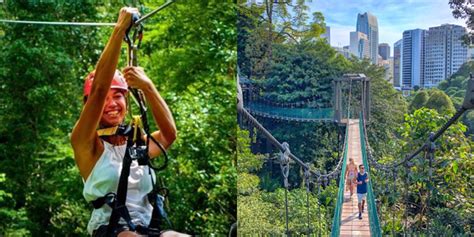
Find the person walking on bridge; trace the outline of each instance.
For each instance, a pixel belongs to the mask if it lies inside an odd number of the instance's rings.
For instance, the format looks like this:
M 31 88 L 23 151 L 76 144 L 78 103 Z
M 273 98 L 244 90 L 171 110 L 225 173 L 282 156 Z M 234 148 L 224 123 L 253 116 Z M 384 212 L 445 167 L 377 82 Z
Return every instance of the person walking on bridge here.
M 369 182 L 369 178 L 367 172 L 366 174 L 365 169 L 363 165 L 361 165 L 363 164 L 359 165 L 359 172 L 356 179 L 357 187 L 358 204 L 359 214 L 358 218 L 362 220 L 362 214 L 364 210 L 365 200 L 366 202 L 367 188 L 367 183 Z
M 350 192 L 350 197 L 351 199 L 354 191 L 355 182 L 354 181 L 355 177 L 356 179 L 357 170 L 357 166 L 354 162 L 354 160 L 353 158 L 349 158 L 349 164 L 347 164 L 347 168 L 345 173 L 346 183 L 346 190 L 349 190 Z

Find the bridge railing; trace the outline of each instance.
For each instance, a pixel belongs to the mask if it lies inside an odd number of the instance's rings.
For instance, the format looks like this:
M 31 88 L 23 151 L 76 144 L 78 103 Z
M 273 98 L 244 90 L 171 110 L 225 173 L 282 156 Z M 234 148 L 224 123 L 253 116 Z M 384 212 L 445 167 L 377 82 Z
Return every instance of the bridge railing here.
M 243 106 L 250 111 L 261 115 L 265 115 L 270 117 L 289 118 L 293 119 L 312 120 L 332 120 L 334 115 L 333 108 L 290 108 L 280 107 L 272 105 L 261 103 L 253 101 L 250 101 Z
M 363 120 L 363 115 L 361 114 L 359 122 L 360 141 L 361 145 L 362 157 L 363 164 L 369 174 L 369 178 L 367 194 L 367 208 L 369 215 L 369 219 L 370 231 L 372 236 L 381 236 L 382 234 L 375 201 L 375 197 L 372 186 L 372 179 L 370 176 L 370 169 L 369 164 L 367 158 L 367 150 L 366 143 Z
M 344 190 L 345 176 L 347 160 L 349 143 L 348 142 L 348 130 L 349 126 L 346 126 L 346 132 L 344 146 L 343 158 L 342 169 L 339 181 L 339 186 L 336 204 L 331 231 L 331 236 L 334 237 L 338 237 L 340 233 L 341 218 L 342 212 L 342 208 L 344 200 Z

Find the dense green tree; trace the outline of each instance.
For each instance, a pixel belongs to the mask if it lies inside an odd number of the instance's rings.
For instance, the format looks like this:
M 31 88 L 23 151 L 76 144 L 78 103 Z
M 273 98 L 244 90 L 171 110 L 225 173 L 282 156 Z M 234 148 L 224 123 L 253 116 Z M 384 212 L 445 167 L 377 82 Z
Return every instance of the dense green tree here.
M 324 41 L 319 41 L 312 43 L 308 43 L 297 45 L 275 45 L 275 49 L 274 60 L 271 69 L 262 85 L 266 99 L 274 102 L 287 103 L 302 101 L 315 101 L 314 97 L 318 97 L 317 104 L 312 106 L 326 108 L 330 106 L 332 98 L 332 80 L 342 75 L 345 69 L 342 66 L 347 63 L 344 58 L 340 58 Z
M 0 173 L 5 173 L 6 183 L 2 185 L 5 191 L 11 194 L 14 212 L 6 212 L 0 227 L 0 233 L 11 234 L 17 233 L 36 236 L 84 233 L 85 216 L 87 203 L 82 202 L 80 177 L 76 169 L 69 144 L 68 133 L 73 124 L 80 107 L 80 96 L 81 79 L 88 69 L 84 64 L 92 63 L 99 56 L 95 49 L 100 46 L 100 41 L 90 42 L 90 39 L 100 38 L 100 30 L 91 28 L 52 27 L 39 25 L 17 24 L 2 25 L 5 36 L 1 38 L 0 83 L 2 90 L 0 117 L 1 126 L 0 131 Z M 55 20 L 59 18 L 68 21 L 95 21 L 99 18 L 95 6 L 90 3 L 73 3 L 31 2 L 6 2 L 2 9 L 2 16 L 11 19 L 34 20 Z M 64 223 L 59 223 L 51 220 L 60 220 Z M 78 213 L 72 214 L 73 210 Z
M 82 104 L 82 89 L 83 79 L 94 67 L 112 28 L 31 25 L 27 24 L 1 24 L 0 87 L 2 91 L 0 115 L 0 193 L 0 235 L 53 236 L 86 236 L 85 230 L 92 208 L 81 195 L 83 184 L 74 162 L 68 135 L 79 115 Z M 226 234 L 231 224 L 236 221 L 235 116 L 234 80 L 236 56 L 235 6 L 231 1 L 215 3 L 204 1 L 196 1 L 191 3 L 175 3 L 145 22 L 145 31 L 139 61 L 171 107 L 178 127 L 178 138 L 169 153 L 171 159 L 167 169 L 157 174 L 171 190 L 167 209 L 176 230 L 199 234 Z M 7 1 L 0 9 L 1 16 L 10 19 L 56 21 L 114 22 L 121 5 L 99 4 L 83 1 L 61 3 L 29 1 Z M 145 1 L 140 7 L 144 14 L 156 8 L 162 1 Z M 126 66 L 124 52 L 119 66 Z
M 279 235 L 286 232 L 284 194 L 285 190 L 280 188 L 272 192 L 268 192 L 259 188 L 260 178 L 256 175 L 264 162 L 263 155 L 256 155 L 251 152 L 250 147 L 250 140 L 248 131 L 238 129 L 238 162 L 239 166 L 238 171 L 238 201 L 239 235 Z M 289 190 L 288 196 L 289 218 L 289 228 L 292 234 L 300 235 L 308 233 L 308 210 L 310 217 L 309 230 L 313 234 L 319 233 L 326 236 L 330 224 L 328 219 L 327 208 L 320 204 L 329 196 L 328 201 L 332 202 L 336 189 L 331 187 L 323 190 L 322 198 L 318 198 L 315 194 L 316 189 L 311 193 L 307 194 L 305 188 Z M 307 208 L 306 195 L 308 195 L 309 205 L 309 209 Z M 293 169 L 298 166 L 292 166 Z
M 270 69 L 274 57 L 273 48 L 280 44 L 297 44 L 312 41 L 316 41 L 325 30 L 324 17 L 319 11 L 312 14 L 312 19 L 309 19 L 308 12 L 309 8 L 303 0 L 298 0 L 293 4 L 290 2 L 268 1 L 266 0 L 260 3 L 256 3 L 251 1 L 239 1 L 238 20 L 238 49 L 239 57 L 238 62 L 243 75 L 253 79 L 265 78 Z
M 165 97 L 175 117 L 178 133 L 178 138 L 170 151 L 171 156 L 170 167 L 163 172 L 162 176 L 171 191 L 169 206 L 172 220 L 176 228 L 199 234 L 226 233 L 232 223 L 236 221 L 236 170 L 235 131 L 236 117 L 235 100 L 236 30 L 236 9 L 232 1 L 220 2 L 197 1 L 190 3 L 179 3 L 146 22 L 147 30 L 143 44 L 143 54 L 142 65 L 146 68 L 149 75 L 156 80 L 155 84 Z M 159 5 L 155 3 L 148 6 L 153 9 Z
M 470 77 L 470 73 L 474 68 L 474 62 L 468 62 L 463 64 L 459 70 L 454 74 L 446 80 L 439 83 L 438 88 L 443 91 L 449 96 L 453 103 L 455 108 L 459 109 L 463 103 L 467 87 L 467 81 Z M 466 114 L 461 117 L 461 121 L 468 126 L 468 130 L 466 134 L 472 137 L 474 130 L 474 123 L 472 118 L 474 117 L 474 112 L 469 110 Z
M 407 172 L 402 170 L 404 174 L 400 176 L 401 187 L 400 194 L 407 193 L 405 200 L 398 199 L 403 208 L 408 212 L 409 224 L 408 228 L 412 231 L 420 231 L 426 233 L 427 222 L 431 223 L 431 233 L 469 233 L 469 220 L 473 218 L 472 213 L 473 204 L 472 199 L 472 189 L 469 185 L 469 175 L 472 171 L 473 164 L 470 152 L 474 144 L 463 134 L 467 129 L 462 123 L 456 123 L 448 129 L 445 133 L 436 143 L 436 150 L 434 154 L 433 171 L 430 177 L 428 160 L 421 155 L 413 160 L 413 165 Z M 423 108 L 405 116 L 405 121 L 401 130 L 404 147 L 404 151 L 411 152 L 426 140 L 429 133 L 437 130 L 446 122 L 449 117 L 439 114 L 434 110 Z M 452 219 L 448 220 L 444 219 L 448 215 L 452 215 Z M 447 209 L 456 210 L 446 214 Z M 409 183 L 405 184 L 405 178 L 408 178 Z M 450 221 L 451 224 L 439 225 Z M 428 191 L 431 187 L 430 197 Z M 403 194 L 398 197 L 403 198 Z M 387 213 L 387 217 L 391 216 Z
M 409 110 L 412 112 L 425 106 L 425 105 L 429 98 L 428 93 L 424 90 L 422 90 L 415 94 L 415 95 L 409 106 Z
M 437 110 L 440 114 L 452 114 L 456 111 L 455 110 L 454 106 L 451 100 L 443 91 L 437 90 L 433 90 L 430 94 L 430 96 L 424 107 Z

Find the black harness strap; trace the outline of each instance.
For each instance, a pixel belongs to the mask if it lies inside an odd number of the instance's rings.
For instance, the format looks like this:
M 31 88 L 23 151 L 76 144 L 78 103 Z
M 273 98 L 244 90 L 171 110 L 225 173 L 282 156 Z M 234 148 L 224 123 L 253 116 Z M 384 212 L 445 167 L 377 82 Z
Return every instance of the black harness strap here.
M 120 175 L 118 188 L 117 191 L 117 197 L 112 208 L 112 213 L 110 218 L 108 227 L 107 231 L 108 235 L 113 234 L 117 227 L 121 216 L 126 222 L 131 231 L 135 231 L 136 227 L 131 221 L 131 218 L 129 214 L 128 210 L 126 206 L 126 200 L 128 185 L 128 179 L 130 172 L 130 167 L 132 162 L 131 151 L 134 142 L 130 134 L 129 134 L 127 142 L 127 146 L 124 158 L 123 158 L 121 175 Z
M 119 225 L 120 218 L 123 218 L 131 231 L 136 231 L 152 236 L 159 236 L 161 229 L 160 227 L 166 222 L 170 227 L 171 225 L 164 207 L 164 200 L 168 193 L 168 190 L 164 188 L 156 189 L 152 173 L 153 166 L 150 163 L 147 146 L 146 146 L 144 141 L 141 139 L 142 133 L 138 128 L 134 130 L 130 125 L 120 125 L 115 135 L 122 135 L 127 136 L 127 146 L 122 165 L 122 170 L 119 179 L 119 184 L 117 189 L 117 193 L 110 192 L 103 196 L 91 202 L 95 209 L 101 208 L 105 204 L 109 205 L 112 209 L 112 211 L 107 228 L 107 236 L 114 236 L 115 232 Z M 149 173 L 153 188 L 151 192 L 146 195 L 152 207 L 152 217 L 148 227 L 133 225 L 127 206 L 126 208 L 126 200 L 128 185 L 128 179 L 130 172 L 130 167 L 134 159 L 135 161 L 136 159 L 139 165 L 149 165 Z M 160 191 L 166 191 L 164 195 L 159 195 Z M 134 142 L 134 136 L 136 139 Z

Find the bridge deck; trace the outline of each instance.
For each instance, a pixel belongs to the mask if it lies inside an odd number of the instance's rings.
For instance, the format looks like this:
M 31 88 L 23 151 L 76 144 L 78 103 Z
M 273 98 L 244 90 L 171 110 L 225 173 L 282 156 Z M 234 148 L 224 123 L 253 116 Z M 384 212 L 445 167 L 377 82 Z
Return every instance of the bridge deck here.
M 350 198 L 350 193 L 347 189 L 344 193 L 344 201 L 342 211 L 341 220 L 340 235 L 341 237 L 350 236 L 370 236 L 370 232 L 369 219 L 367 208 L 367 202 L 365 205 L 365 209 L 362 215 L 362 220 L 358 220 L 358 204 L 356 191 L 355 189 L 352 198 Z M 349 122 L 349 129 L 348 140 L 349 144 L 348 151 L 348 159 L 353 158 L 357 166 L 362 163 L 362 158 L 360 138 L 359 125 L 359 120 L 351 119 Z

